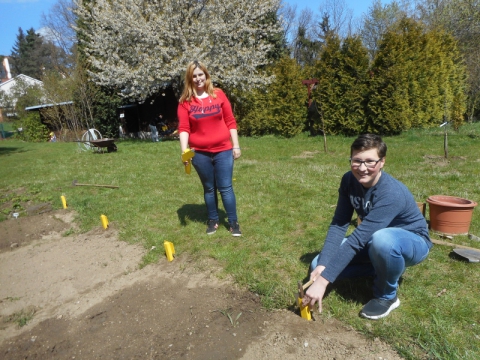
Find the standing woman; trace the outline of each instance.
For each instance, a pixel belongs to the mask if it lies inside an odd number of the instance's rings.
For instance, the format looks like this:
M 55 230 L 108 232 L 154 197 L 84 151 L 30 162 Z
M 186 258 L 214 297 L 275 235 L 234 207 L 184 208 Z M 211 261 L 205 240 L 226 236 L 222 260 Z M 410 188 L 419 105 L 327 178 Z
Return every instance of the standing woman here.
M 184 89 L 179 101 L 177 113 L 179 121 L 179 135 L 182 154 L 188 147 L 195 150 L 195 155 L 191 160 L 194 167 L 198 174 L 204 189 L 204 197 L 208 213 L 207 234 L 214 234 L 219 226 L 218 203 L 217 190 L 219 190 L 228 219 L 232 236 L 242 236 L 237 219 L 236 200 L 232 184 L 233 168 L 234 160 L 239 158 L 241 154 L 238 138 L 236 121 L 233 115 L 231 104 L 222 90 L 213 86 L 210 75 L 204 64 L 195 60 L 187 65 L 184 83 Z

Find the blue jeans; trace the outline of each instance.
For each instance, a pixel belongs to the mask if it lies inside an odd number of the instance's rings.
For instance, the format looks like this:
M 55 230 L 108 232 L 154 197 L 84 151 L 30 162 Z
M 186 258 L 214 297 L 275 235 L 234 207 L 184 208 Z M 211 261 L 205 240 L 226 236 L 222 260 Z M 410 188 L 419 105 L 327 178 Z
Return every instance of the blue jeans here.
M 427 256 L 429 252 L 429 248 L 425 240 L 420 236 L 400 228 L 386 228 L 375 232 L 369 240 L 365 248 L 360 251 L 336 279 L 349 278 L 363 276 L 374 276 L 374 281 L 373 292 L 374 298 L 388 300 L 395 299 L 398 286 L 398 281 L 407 267 L 415 265 L 423 261 Z M 319 255 L 311 262 L 311 270 L 315 269 L 318 263 Z M 342 240 L 342 245 L 347 239 Z
M 208 219 L 219 220 L 218 209 L 218 204 L 217 189 L 220 193 L 222 200 L 229 222 L 237 221 L 236 204 L 236 200 L 232 185 L 233 167 L 234 162 L 232 150 L 222 151 L 223 152 L 213 153 L 197 151 L 192 159 L 192 163 L 198 174 L 202 183 L 204 190 L 204 197 L 208 214 Z

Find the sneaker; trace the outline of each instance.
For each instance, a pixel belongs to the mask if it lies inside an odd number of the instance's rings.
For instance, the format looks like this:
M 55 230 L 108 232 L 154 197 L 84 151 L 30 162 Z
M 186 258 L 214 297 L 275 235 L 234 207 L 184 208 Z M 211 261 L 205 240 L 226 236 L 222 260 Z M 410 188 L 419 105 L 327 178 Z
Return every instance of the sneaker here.
M 207 228 L 206 233 L 209 235 L 214 234 L 218 228 L 218 220 L 209 219 L 207 222 Z
M 237 237 L 241 236 L 241 232 L 240 229 L 239 224 L 236 220 L 235 222 L 230 223 L 230 232 L 231 232 L 233 236 Z
M 370 319 L 376 320 L 387 316 L 391 311 L 397 308 L 400 304 L 400 300 L 396 297 L 391 300 L 373 299 L 368 302 L 362 309 L 360 314 L 364 317 Z

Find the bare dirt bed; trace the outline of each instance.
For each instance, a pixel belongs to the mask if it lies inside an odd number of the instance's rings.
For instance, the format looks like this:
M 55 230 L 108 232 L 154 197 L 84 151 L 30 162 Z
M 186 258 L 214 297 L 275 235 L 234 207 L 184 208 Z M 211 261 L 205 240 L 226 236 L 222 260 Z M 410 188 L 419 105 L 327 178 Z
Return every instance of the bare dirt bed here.
M 266 359 L 401 359 L 392 349 L 378 340 L 370 341 L 333 319 L 307 322 L 290 310 L 267 311 L 261 307 L 257 296 L 236 286 L 232 282 L 217 280 L 213 264 L 196 264 L 184 255 L 170 263 L 163 259 L 140 270 L 138 265 L 146 249 L 119 241 L 115 228 L 104 229 L 100 227 L 84 234 L 74 233 L 74 214 L 66 210 L 50 211 L 0 222 L 0 359 Z M 74 234 L 63 236 L 67 231 Z

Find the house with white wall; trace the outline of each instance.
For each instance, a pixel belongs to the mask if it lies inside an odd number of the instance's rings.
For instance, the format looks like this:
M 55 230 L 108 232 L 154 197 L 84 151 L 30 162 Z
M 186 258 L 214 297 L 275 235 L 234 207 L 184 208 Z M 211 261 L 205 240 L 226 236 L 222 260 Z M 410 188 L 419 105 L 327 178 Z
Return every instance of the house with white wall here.
M 43 82 L 26 75 L 22 74 L 12 78 L 11 75 L 8 60 L 9 59 L 5 57 L 2 63 L 2 69 L 1 73 L 2 77 L 0 85 L 0 91 L 7 97 L 11 97 L 16 86 L 21 82 L 24 87 L 36 86 L 43 86 Z M 4 116 L 13 116 L 13 113 L 8 113 L 15 106 L 17 99 L 13 98 L 9 104 L 4 104 L 1 102 L 2 96 L 0 96 L 0 122 L 4 120 Z

